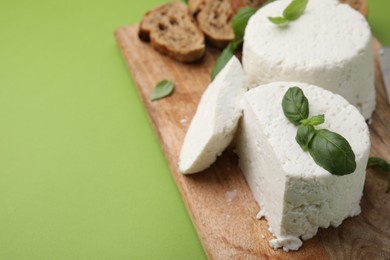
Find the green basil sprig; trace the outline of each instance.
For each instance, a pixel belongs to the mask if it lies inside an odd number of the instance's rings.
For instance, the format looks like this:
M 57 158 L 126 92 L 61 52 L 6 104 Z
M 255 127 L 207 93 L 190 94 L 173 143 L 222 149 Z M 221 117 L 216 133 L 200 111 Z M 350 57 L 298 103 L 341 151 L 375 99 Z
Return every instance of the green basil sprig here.
M 275 17 L 268 17 L 269 20 L 273 23 L 278 25 L 282 25 L 288 23 L 288 22 L 297 20 L 304 12 L 307 6 L 308 2 L 308 0 L 293 0 L 285 9 L 283 12 L 283 16 Z
M 174 84 L 172 81 L 166 80 L 165 80 L 158 82 L 154 89 L 150 97 L 151 101 L 155 101 L 156 100 L 161 99 L 168 96 L 172 94 L 174 89 Z
M 381 158 L 377 157 L 370 157 L 368 161 L 367 167 L 377 167 L 381 169 L 382 171 L 386 172 L 390 172 L 390 164 L 385 160 Z M 390 178 L 389 176 L 388 181 L 387 187 L 386 189 L 386 193 L 390 192 Z
M 334 175 L 345 175 L 355 172 L 356 166 L 355 155 L 350 145 L 346 139 L 337 133 L 324 129 L 315 129 L 315 126 L 324 123 L 325 119 L 324 115 L 315 116 L 309 119 L 309 103 L 302 90 L 298 87 L 293 87 L 288 89 L 282 100 L 282 107 L 285 115 L 289 121 L 298 127 L 295 139 L 302 149 L 309 152 L 315 163 Z

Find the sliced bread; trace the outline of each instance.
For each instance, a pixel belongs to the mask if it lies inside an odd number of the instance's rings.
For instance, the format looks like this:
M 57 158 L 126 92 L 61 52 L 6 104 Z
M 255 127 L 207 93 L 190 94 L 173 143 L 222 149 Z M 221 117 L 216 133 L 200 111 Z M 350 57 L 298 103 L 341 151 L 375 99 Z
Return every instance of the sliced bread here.
M 158 51 L 171 57 L 176 60 L 183 62 L 193 62 L 198 60 L 204 56 L 205 50 L 204 35 L 197 26 L 189 11 L 188 7 L 184 4 L 179 2 L 173 2 L 155 8 L 147 12 L 144 16 L 139 27 L 139 38 L 145 41 L 150 41 L 152 46 Z
M 191 13 L 195 15 L 198 22 L 199 26 L 204 33 L 208 42 L 213 45 L 220 48 L 225 47 L 228 43 L 234 39 L 234 33 L 231 24 L 232 19 L 235 13 L 240 9 L 247 6 L 258 8 L 267 0 L 189 0 L 189 6 Z
M 207 0 L 201 6 L 199 12 L 196 17 L 200 28 L 205 35 L 208 42 L 213 45 L 217 47 L 221 48 L 225 47 L 228 43 L 234 39 L 234 33 L 231 25 L 231 21 L 233 17 L 234 13 L 229 0 Z

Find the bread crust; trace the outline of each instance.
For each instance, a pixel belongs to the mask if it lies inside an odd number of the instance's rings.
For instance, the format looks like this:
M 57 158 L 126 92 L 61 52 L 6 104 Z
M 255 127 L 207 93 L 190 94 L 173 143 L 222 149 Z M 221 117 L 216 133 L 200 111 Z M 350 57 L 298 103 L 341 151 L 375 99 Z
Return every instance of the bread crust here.
M 145 41 L 149 41 L 154 48 L 161 53 L 169 56 L 178 61 L 185 62 L 194 62 L 202 58 L 205 53 L 205 39 L 203 34 L 197 26 L 186 5 L 179 2 L 174 2 L 159 6 L 147 12 L 141 22 L 139 28 L 138 34 L 140 39 Z

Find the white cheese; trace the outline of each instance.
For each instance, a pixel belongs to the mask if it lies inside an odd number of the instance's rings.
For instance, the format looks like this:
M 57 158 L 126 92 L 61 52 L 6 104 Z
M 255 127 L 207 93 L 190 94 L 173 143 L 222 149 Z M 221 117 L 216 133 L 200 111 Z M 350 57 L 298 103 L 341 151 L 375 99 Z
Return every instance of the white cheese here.
M 371 42 L 371 33 L 366 18 L 346 4 L 341 4 L 336 0 L 310 0 L 306 9 L 302 16 L 285 27 L 276 26 L 267 19 L 271 16 L 280 16 L 291 0 L 279 0 L 267 5 L 259 10 L 250 20 L 246 29 L 243 50 L 243 67 L 248 79 L 248 86 L 252 87 L 277 81 L 292 81 L 305 82 L 323 87 L 346 98 L 349 102 L 357 107 L 366 119 L 370 117 L 375 107 L 374 70 L 373 57 Z
M 243 71 L 239 60 L 234 56 L 226 65 L 208 87 L 202 97 L 185 138 L 181 151 L 179 161 L 179 168 L 182 173 L 195 173 L 208 168 L 231 142 L 236 131 L 239 119 L 242 113 L 241 104 L 242 97 L 247 90 L 244 86 L 245 80 Z
M 369 131 L 364 119 L 357 109 L 351 105 L 342 97 L 321 88 L 303 83 L 276 82 L 255 88 L 245 94 L 243 100 L 243 115 L 237 140 L 237 152 L 239 156 L 239 164 L 244 174 L 252 192 L 261 209 L 258 217 L 266 216 L 271 231 L 276 238 L 269 243 L 274 249 L 282 247 L 286 250 L 297 250 L 302 244 L 301 239 L 306 240 L 316 235 L 318 227 L 326 228 L 330 225 L 337 227 L 347 217 L 358 215 L 361 210 L 359 205 L 362 194 L 370 146 Z M 288 88 L 293 86 L 300 87 L 309 101 L 310 116 L 325 114 L 325 123 L 316 127 L 320 129 L 325 128 L 342 135 L 349 142 L 356 157 L 357 168 L 354 173 L 343 176 L 334 176 L 316 164 L 308 152 L 304 152 L 294 139 L 298 128 L 288 121 L 283 112 L 281 104 L 282 99 Z

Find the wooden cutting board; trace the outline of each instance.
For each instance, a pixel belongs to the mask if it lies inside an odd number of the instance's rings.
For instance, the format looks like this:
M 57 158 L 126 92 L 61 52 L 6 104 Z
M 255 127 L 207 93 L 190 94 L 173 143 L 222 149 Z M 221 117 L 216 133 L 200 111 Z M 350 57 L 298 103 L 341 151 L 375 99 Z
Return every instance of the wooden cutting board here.
M 390 259 L 390 193 L 385 194 L 386 182 L 386 174 L 368 169 L 362 202 L 362 215 L 345 220 L 338 228 L 321 229 L 313 239 L 307 240 L 299 251 L 286 253 L 281 250 L 276 251 L 270 248 L 268 242 L 271 238 L 266 220 L 256 220 L 259 209 L 237 164 L 237 157 L 230 151 L 225 152 L 212 167 L 199 174 L 185 176 L 180 173 L 177 166 L 180 149 L 190 122 L 196 110 L 198 102 L 203 92 L 210 82 L 210 72 L 215 61 L 220 52 L 209 47 L 206 57 L 200 62 L 192 65 L 179 63 L 154 51 L 149 44 L 140 41 L 137 36 L 137 25 L 117 29 L 115 34 L 120 48 L 149 116 L 169 164 L 172 174 L 181 193 L 206 253 L 210 259 L 371 259 Z M 377 108 L 370 125 L 372 146 L 371 155 L 380 156 L 390 161 L 390 107 L 387 103 L 381 74 L 376 63 Z M 164 79 L 171 79 L 176 85 L 174 95 L 155 102 L 150 102 L 149 97 L 156 83 Z M 374 40 L 374 49 L 380 45 Z

